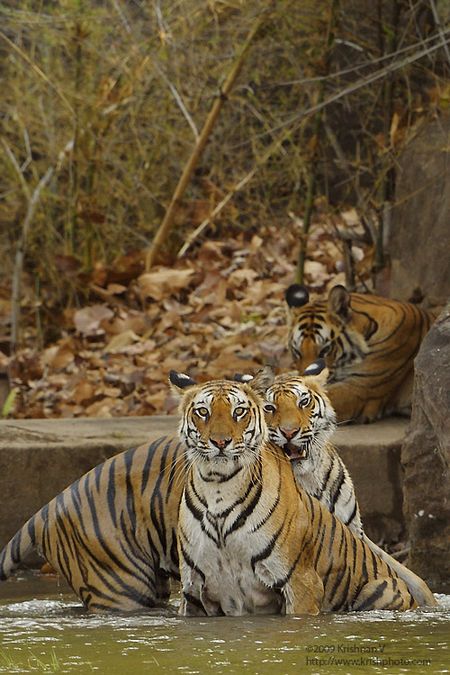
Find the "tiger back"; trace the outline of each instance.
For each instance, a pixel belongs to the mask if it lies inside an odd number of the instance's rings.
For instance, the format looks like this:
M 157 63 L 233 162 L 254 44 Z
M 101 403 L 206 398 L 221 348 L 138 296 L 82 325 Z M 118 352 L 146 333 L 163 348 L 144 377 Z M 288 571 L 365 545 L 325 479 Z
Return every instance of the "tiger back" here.
M 180 439 L 186 448 L 189 467 L 179 513 L 178 539 L 182 593 L 180 613 L 184 615 L 235 616 L 250 613 L 316 613 L 323 610 L 408 609 L 416 605 L 406 585 L 388 565 L 319 502 L 297 488 L 290 462 L 281 450 L 269 441 L 262 399 L 247 385 L 222 380 L 198 386 L 184 374 L 171 373 L 171 382 L 181 395 Z
M 6 579 L 34 548 L 63 576 L 88 610 L 96 612 L 105 611 L 127 611 L 143 609 L 166 600 L 170 595 L 169 577 L 179 578 L 176 538 L 178 511 L 185 475 L 184 453 L 177 438 L 164 438 L 121 453 L 97 466 L 67 488 L 39 511 L 19 530 L 0 555 L 0 579 Z
M 413 362 L 422 341 L 434 320 L 434 315 L 410 303 L 397 301 L 370 294 L 349 293 L 343 286 L 338 285 L 331 289 L 326 300 L 310 302 L 308 292 L 305 287 L 296 284 L 289 287 L 286 292 L 289 328 L 289 348 L 300 373 L 311 363 L 320 357 L 325 359 L 330 375 L 328 394 L 339 421 L 371 422 L 388 414 L 410 414 L 413 378 Z

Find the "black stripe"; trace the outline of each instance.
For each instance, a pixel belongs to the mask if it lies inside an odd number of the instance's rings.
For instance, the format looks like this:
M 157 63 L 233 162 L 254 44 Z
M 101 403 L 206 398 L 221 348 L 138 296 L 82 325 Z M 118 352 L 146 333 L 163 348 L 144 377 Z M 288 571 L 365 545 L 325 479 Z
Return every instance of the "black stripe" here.
M 106 490 L 107 501 L 109 512 L 115 529 L 117 526 L 117 515 L 115 506 L 116 488 L 115 470 L 116 464 L 116 458 L 113 458 L 110 464 L 108 475 L 107 492 Z
M 283 530 L 284 524 L 282 524 L 275 534 L 272 537 L 267 545 L 260 553 L 256 555 L 251 558 L 251 566 L 254 572 L 256 563 L 261 561 L 269 557 L 273 550 L 281 532 Z
M 164 436 L 152 442 L 148 448 L 147 453 L 147 457 L 142 470 L 141 485 L 141 495 L 143 494 L 147 486 L 149 478 L 151 467 L 152 462 L 155 456 L 156 452 L 159 447 L 165 440 L 167 436 Z
M 185 549 L 182 542 L 180 543 L 181 554 L 185 563 L 193 570 L 200 575 L 203 582 L 205 582 L 205 575 L 201 569 L 197 566 L 193 560 L 189 555 Z M 183 535 L 186 539 L 186 537 L 183 531 Z
M 357 505 L 355 500 L 354 505 L 351 515 L 344 522 L 344 524 L 348 526 L 352 521 L 356 515 L 357 509 Z
M 176 446 L 174 451 L 172 455 L 172 460 L 166 492 L 165 500 L 167 504 L 174 485 L 175 477 L 175 473 L 178 465 L 181 473 L 181 467 L 178 463 L 182 461 L 178 459 L 179 452 L 181 447 L 180 441 Z M 182 468 L 184 473 L 186 472 L 186 463 Z
M 206 614 L 205 608 L 199 599 L 189 593 L 183 591 L 183 595 L 186 601 L 199 608 Z
M 124 453 L 124 458 L 126 469 L 125 484 L 126 482 L 126 510 L 130 523 L 131 527 L 135 532 L 136 528 L 136 518 L 135 503 L 133 485 L 131 478 L 131 475 L 133 468 L 135 449 L 133 449 Z
M 358 611 L 362 611 L 370 609 L 375 609 L 374 604 L 382 597 L 385 590 L 387 586 L 387 582 L 388 581 L 384 580 L 377 586 L 376 590 L 357 607 L 352 608 Z

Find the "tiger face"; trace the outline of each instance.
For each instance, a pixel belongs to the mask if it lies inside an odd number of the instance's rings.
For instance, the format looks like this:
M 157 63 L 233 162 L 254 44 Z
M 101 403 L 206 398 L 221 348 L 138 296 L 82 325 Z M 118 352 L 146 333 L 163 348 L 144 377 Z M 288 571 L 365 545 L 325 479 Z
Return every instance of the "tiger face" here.
M 252 383 L 252 388 L 245 384 L 222 380 L 201 384 L 197 384 L 187 376 L 171 371 L 170 378 L 173 390 L 182 395 L 180 406 L 181 420 L 179 430 L 180 436 L 186 447 L 188 460 L 209 464 L 222 464 L 230 467 L 249 466 L 255 461 L 259 450 L 269 437 L 262 407 L 263 403 L 256 390 L 257 386 Z
M 335 429 L 335 414 L 324 388 L 328 374 L 325 363 L 319 360 L 308 369 L 303 376 L 291 373 L 278 376 L 275 381 L 266 391 L 264 409 L 269 431 L 269 438 L 273 443 L 282 448 L 293 464 L 294 472 L 302 474 L 314 471 L 322 450 Z
M 309 302 L 309 294 L 305 287 L 295 284 L 288 288 L 285 295 L 289 310 L 289 347 L 299 372 L 303 372 L 308 366 L 319 358 L 323 358 L 329 371 L 329 382 L 336 382 L 346 378 L 349 369 L 364 359 L 369 350 L 368 340 L 378 328 L 377 323 L 365 312 L 355 312 L 351 306 L 351 296 L 345 288 L 339 285 L 332 288 L 326 301 Z

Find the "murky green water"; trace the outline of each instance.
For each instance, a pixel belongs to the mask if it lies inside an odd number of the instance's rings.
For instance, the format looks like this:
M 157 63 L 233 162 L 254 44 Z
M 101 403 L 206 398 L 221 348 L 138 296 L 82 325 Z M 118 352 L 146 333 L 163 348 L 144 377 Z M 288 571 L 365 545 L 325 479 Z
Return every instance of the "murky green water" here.
M 177 616 L 176 597 L 169 608 L 152 610 L 144 614 L 95 616 L 85 614 L 70 592 L 55 579 L 24 575 L 0 584 L 0 673 L 56 672 L 61 673 L 98 673 L 129 675 L 145 673 L 220 674 L 240 673 L 269 674 L 317 673 L 321 675 L 351 673 L 426 673 L 450 673 L 450 596 L 439 596 L 440 607 L 405 613 L 380 612 L 312 617 L 281 617 L 184 619 Z

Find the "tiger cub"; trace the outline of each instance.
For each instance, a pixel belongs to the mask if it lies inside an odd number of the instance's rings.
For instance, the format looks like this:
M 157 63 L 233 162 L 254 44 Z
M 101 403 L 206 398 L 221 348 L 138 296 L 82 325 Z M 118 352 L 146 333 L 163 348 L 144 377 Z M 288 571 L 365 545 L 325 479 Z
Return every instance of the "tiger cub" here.
M 310 495 L 318 499 L 362 540 L 406 582 L 410 591 L 419 605 L 433 606 L 437 604 L 433 594 L 423 580 L 371 541 L 364 532 L 353 483 L 347 468 L 331 442 L 331 437 L 336 429 L 335 414 L 325 389 L 328 373 L 323 359 L 319 359 L 307 368 L 302 377 L 293 372 L 277 376 L 272 384 L 266 390 L 264 408 L 270 440 L 284 451 L 291 461 L 297 484 Z
M 327 300 L 310 302 L 308 292 L 304 286 L 294 284 L 288 288 L 285 295 L 288 306 L 289 347 L 299 372 L 303 373 L 306 367 L 319 357 L 324 358 L 330 372 L 329 397 L 340 422 L 356 421 L 369 422 L 390 414 L 410 414 L 413 378 L 413 362 L 422 341 L 435 318 L 433 314 L 410 303 L 397 301 L 370 294 L 349 293 L 341 284 L 331 288 Z
M 289 460 L 281 450 L 269 441 L 262 400 L 256 391 L 245 384 L 222 380 L 196 385 L 188 376 L 171 371 L 170 378 L 173 388 L 181 395 L 179 436 L 186 448 L 189 467 L 179 511 L 178 538 L 182 592 L 180 614 L 192 616 L 237 616 L 256 613 L 316 614 L 322 610 L 410 609 L 417 606 L 406 585 L 391 568 L 318 501 L 297 487 Z

